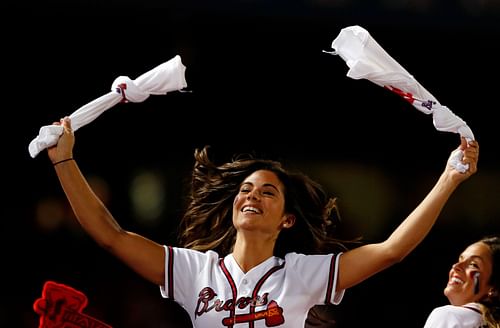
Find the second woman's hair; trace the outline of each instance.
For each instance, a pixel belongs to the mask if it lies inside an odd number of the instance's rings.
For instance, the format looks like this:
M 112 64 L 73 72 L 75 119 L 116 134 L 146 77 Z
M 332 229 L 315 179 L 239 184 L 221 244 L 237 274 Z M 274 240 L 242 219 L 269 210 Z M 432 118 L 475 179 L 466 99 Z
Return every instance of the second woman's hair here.
M 499 295 L 500 287 L 500 236 L 489 236 L 479 240 L 488 246 L 491 252 L 492 266 L 491 277 L 490 275 L 489 283 L 492 287 L 486 297 L 480 301 L 483 309 L 483 316 L 488 328 L 500 328 L 500 293 Z

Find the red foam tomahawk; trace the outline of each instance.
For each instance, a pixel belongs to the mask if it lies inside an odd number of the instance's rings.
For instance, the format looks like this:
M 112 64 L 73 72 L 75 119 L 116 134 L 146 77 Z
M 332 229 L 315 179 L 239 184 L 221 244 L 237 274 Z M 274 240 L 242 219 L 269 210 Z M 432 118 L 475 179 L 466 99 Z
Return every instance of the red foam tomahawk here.
M 41 298 L 37 299 L 34 304 L 34 311 L 40 315 L 39 328 L 110 328 L 112 327 L 92 317 L 82 313 L 87 304 L 88 300 L 85 294 L 73 288 L 63 284 L 56 283 L 52 281 L 47 281 L 44 285 Z

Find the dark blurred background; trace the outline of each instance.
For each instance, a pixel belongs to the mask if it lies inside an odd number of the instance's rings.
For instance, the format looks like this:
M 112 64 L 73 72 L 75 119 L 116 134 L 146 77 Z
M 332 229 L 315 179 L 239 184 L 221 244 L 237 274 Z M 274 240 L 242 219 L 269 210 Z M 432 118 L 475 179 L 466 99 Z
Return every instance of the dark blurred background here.
M 149 284 L 95 244 L 76 223 L 45 152 L 31 159 L 27 145 L 38 133 L 38 129 L 68 114 L 109 91 L 114 78 L 124 75 L 134 78 L 177 55 L 181 56 L 190 93 L 173 92 L 163 96 L 152 96 L 141 104 L 121 104 L 105 112 L 98 119 L 77 131 L 75 153 L 81 168 L 122 226 L 164 244 L 174 244 L 185 184 L 189 178 L 194 149 L 211 144 L 213 156 L 219 163 L 230 159 L 233 154 L 249 152 L 283 161 L 286 166 L 300 169 L 323 184 L 330 194 L 339 198 L 343 232 L 347 237 L 362 235 L 365 242 L 383 241 L 429 191 L 444 167 L 448 154 L 459 144 L 459 135 L 435 131 L 431 117 L 417 111 L 408 102 L 368 81 L 346 78 L 348 68 L 341 58 L 323 53 L 344 26 L 360 25 L 367 29 L 380 45 L 441 102 L 466 121 L 481 144 L 479 172 L 456 190 L 429 236 L 404 261 L 347 291 L 341 305 L 325 309 L 336 319 L 338 327 L 422 327 L 432 307 L 448 303 L 442 293 L 449 269 L 461 251 L 471 242 L 483 236 L 500 232 L 498 128 L 498 99 L 500 2 L 493 0 L 436 1 L 430 0 L 329 1 L 325 0 L 293 1 L 143 1 L 23 1 L 2 3 L 3 101 L 3 198 L 0 245 L 2 250 L 3 291 L 0 309 L 0 327 L 36 327 L 39 321 L 32 304 L 41 296 L 44 281 L 53 280 L 73 287 L 85 293 L 90 300 L 85 312 L 115 327 L 186 327 L 186 317 L 178 307 L 160 296 L 159 287 Z

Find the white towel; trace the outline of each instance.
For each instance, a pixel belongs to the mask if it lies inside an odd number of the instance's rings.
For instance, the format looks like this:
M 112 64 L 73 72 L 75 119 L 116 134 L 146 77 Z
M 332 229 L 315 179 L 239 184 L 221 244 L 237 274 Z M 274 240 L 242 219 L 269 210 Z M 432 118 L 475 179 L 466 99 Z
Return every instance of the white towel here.
M 366 79 L 374 83 L 398 94 L 413 105 L 417 109 L 426 114 L 432 114 L 434 127 L 438 130 L 457 133 L 469 140 L 474 140 L 474 136 L 471 130 L 464 121 L 445 106 L 441 105 L 434 96 L 430 93 L 406 70 L 385 51 L 371 36 L 368 31 L 358 25 L 343 28 L 331 44 L 334 51 L 329 53 L 340 56 L 346 63 L 349 68 L 347 76 L 354 79 Z M 460 151 L 453 158 L 452 163 L 459 171 L 463 172 L 468 169 L 468 165 L 462 164 L 460 160 L 462 156 Z
M 108 109 L 121 102 L 143 102 L 151 95 L 162 95 L 171 91 L 180 90 L 187 87 L 185 76 L 186 67 L 182 63 L 180 56 L 178 55 L 168 61 L 143 74 L 134 80 L 126 76 L 119 76 L 112 84 L 110 92 L 79 108 L 69 116 L 71 120 L 73 132 L 77 130 L 81 127 L 91 122 Z M 36 156 L 43 150 L 54 145 L 56 145 L 63 130 L 62 126 L 58 125 L 49 125 L 40 127 L 39 135 L 30 142 L 28 149 L 32 159 Z

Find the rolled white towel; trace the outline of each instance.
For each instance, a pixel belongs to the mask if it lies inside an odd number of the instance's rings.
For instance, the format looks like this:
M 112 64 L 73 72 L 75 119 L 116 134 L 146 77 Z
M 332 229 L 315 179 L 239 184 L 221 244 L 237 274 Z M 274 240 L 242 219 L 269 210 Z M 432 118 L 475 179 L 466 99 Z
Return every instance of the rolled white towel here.
M 349 68 L 347 76 L 354 79 L 366 79 L 378 85 L 398 94 L 420 111 L 426 114 L 432 114 L 434 127 L 438 130 L 457 133 L 469 140 L 474 140 L 474 135 L 464 120 L 457 116 L 447 107 L 440 104 L 438 100 L 419 83 L 414 77 L 395 60 L 376 42 L 367 30 L 358 25 L 354 25 L 342 29 L 332 43 L 332 52 L 325 52 L 335 55 L 339 55 L 346 63 Z M 458 154 L 452 164 L 458 170 L 462 172 L 468 169 L 468 165 L 463 165 L 460 161 L 460 154 Z
M 180 90 L 188 86 L 185 77 L 185 72 L 186 68 L 183 64 L 179 55 L 178 55 L 168 61 L 143 74 L 134 80 L 126 76 L 119 76 L 112 84 L 111 91 L 104 95 L 81 107 L 71 114 L 69 116 L 71 120 L 73 131 L 77 130 L 81 127 L 91 122 L 108 109 L 121 102 L 132 102 L 136 103 L 145 101 L 151 95 L 162 95 L 172 91 Z M 29 152 L 32 158 L 36 157 L 42 150 L 57 144 L 59 137 L 63 131 L 62 125 L 47 125 L 40 128 L 38 136 L 31 141 L 28 147 Z

